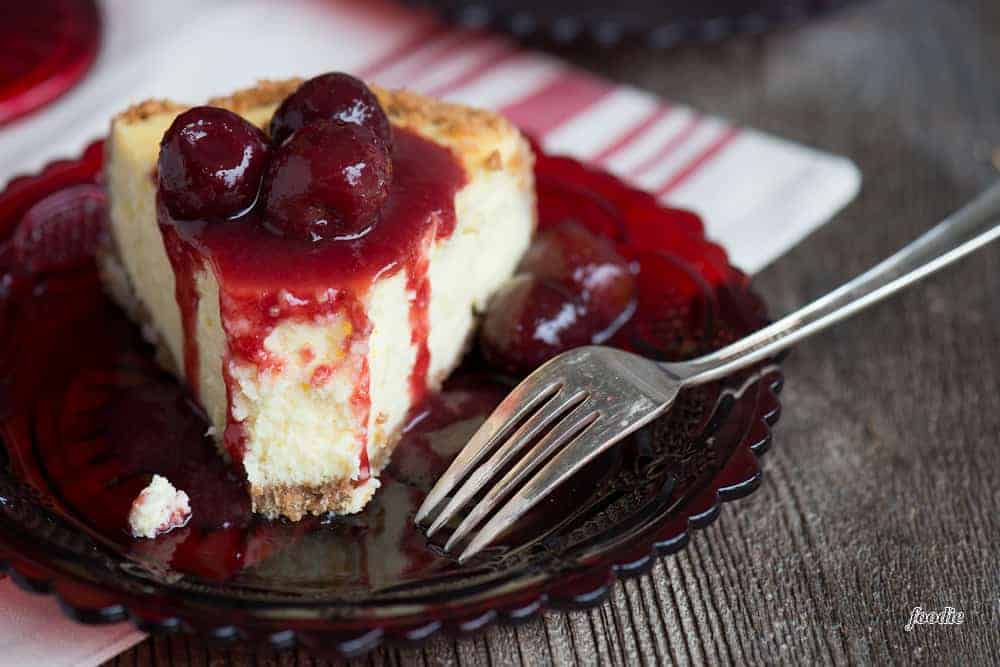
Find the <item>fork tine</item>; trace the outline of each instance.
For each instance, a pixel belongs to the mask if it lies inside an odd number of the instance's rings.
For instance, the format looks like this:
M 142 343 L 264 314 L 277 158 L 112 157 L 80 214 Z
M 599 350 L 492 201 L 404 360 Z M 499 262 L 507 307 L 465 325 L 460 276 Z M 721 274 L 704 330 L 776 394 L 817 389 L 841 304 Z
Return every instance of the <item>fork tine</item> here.
M 587 391 L 579 390 L 568 396 L 562 386 L 556 393 L 533 414 L 496 450 L 488 461 L 479 465 L 457 491 L 426 532 L 428 538 L 449 521 L 498 471 L 503 469 L 512 459 L 519 452 L 554 422 L 588 397 Z
M 555 450 L 580 433 L 586 431 L 600 415 L 593 407 L 593 401 L 586 400 L 574 408 L 569 414 L 551 428 L 538 443 L 515 464 L 500 481 L 495 484 L 481 501 L 475 505 L 450 537 L 445 546 L 445 551 L 449 551 L 488 515 L 517 484 L 529 475 Z
M 574 435 L 572 440 L 564 447 L 497 512 L 474 537 L 459 557 L 459 561 L 463 562 L 477 554 L 564 481 L 575 473 L 601 453 L 654 419 L 666 410 L 662 408 L 652 409 L 624 427 L 622 420 L 605 416 L 589 424 L 587 429 Z M 500 488 L 505 486 L 506 479 L 495 487 Z
M 414 518 L 415 523 L 422 524 L 430 514 L 452 490 L 471 468 L 477 465 L 500 442 L 509 434 L 516 424 L 559 391 L 561 384 L 551 366 L 547 363 L 531 374 L 509 393 L 494 410 L 431 489 L 420 506 Z

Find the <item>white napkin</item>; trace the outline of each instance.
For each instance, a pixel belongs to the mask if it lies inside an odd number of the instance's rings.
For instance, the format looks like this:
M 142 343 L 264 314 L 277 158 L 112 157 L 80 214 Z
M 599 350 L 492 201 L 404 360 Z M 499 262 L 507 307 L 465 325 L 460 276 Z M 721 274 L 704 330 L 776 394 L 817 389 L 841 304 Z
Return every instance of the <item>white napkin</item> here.
M 0 130 L 0 186 L 17 174 L 35 172 L 51 160 L 76 155 L 86 144 L 104 134 L 112 114 L 147 97 L 166 97 L 193 103 L 252 84 L 258 79 L 308 76 L 331 70 L 349 70 L 388 86 L 404 86 L 458 101 L 498 109 L 540 138 L 546 149 L 586 159 L 660 195 L 665 202 L 693 209 L 704 217 L 709 236 L 725 245 L 734 264 L 753 274 L 824 222 L 857 194 L 861 175 L 849 160 L 728 123 L 637 90 L 596 78 L 551 57 L 521 49 L 502 36 L 444 28 L 429 15 L 380 0 L 242 0 L 140 0 L 102 0 L 106 34 L 96 66 L 82 84 L 51 106 Z M 5 664 L 97 664 L 144 637 L 124 624 L 103 629 L 82 627 L 63 619 L 53 599 L 24 595 L 7 582 L 0 586 L 0 660 Z

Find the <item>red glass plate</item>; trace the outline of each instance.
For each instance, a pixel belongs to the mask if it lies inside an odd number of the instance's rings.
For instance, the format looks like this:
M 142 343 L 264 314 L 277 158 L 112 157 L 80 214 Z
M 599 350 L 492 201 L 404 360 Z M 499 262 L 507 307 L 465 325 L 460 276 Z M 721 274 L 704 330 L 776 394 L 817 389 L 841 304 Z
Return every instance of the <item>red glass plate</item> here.
M 148 632 L 191 632 L 217 642 L 253 641 L 279 650 L 296 646 L 327 654 L 353 657 L 386 641 L 414 643 L 441 631 L 460 634 L 532 616 L 544 607 L 592 605 L 603 599 L 616 577 L 643 572 L 658 553 L 671 553 L 685 546 L 691 531 L 715 520 L 721 503 L 755 490 L 761 478 L 758 457 L 770 443 L 770 426 L 778 418 L 781 375 L 775 364 L 682 394 L 669 414 L 603 456 L 537 508 L 496 549 L 462 567 L 414 529 L 411 517 L 427 489 L 467 437 L 510 386 L 471 355 L 400 445 L 372 503 L 359 515 L 290 522 L 257 520 L 248 513 L 246 495 L 205 438 L 205 420 L 182 388 L 155 364 L 152 347 L 102 292 L 92 256 L 102 231 L 101 146 L 95 143 L 77 160 L 54 163 L 38 175 L 14 180 L 0 196 L 0 563 L 22 587 L 57 595 L 65 612 L 86 623 L 130 621 Z M 640 265 L 637 313 L 612 342 L 666 360 L 705 353 L 763 325 L 765 309 L 719 246 L 706 241 L 697 215 L 659 206 L 652 197 L 567 158 L 539 156 L 536 167 L 541 227 L 573 217 L 613 240 Z M 185 527 L 154 540 L 134 541 L 124 531 L 128 503 L 155 471 L 164 474 L 190 493 L 196 517 Z
M 824 14 L 851 4 L 857 0 L 714 0 L 699 2 L 675 0 L 452 0 L 407 0 L 411 5 L 431 7 L 452 21 L 471 27 L 488 27 L 509 32 L 519 39 L 557 45 L 584 45 L 610 48 L 622 45 L 642 45 L 657 49 L 671 48 L 683 43 L 714 42 L 733 36 L 760 33 L 793 21 Z
M 0 31 L 0 125 L 40 108 L 66 92 L 80 81 L 93 64 L 99 47 L 101 28 L 99 12 L 94 0 L 32 0 L 24 2 L 5 2 Z

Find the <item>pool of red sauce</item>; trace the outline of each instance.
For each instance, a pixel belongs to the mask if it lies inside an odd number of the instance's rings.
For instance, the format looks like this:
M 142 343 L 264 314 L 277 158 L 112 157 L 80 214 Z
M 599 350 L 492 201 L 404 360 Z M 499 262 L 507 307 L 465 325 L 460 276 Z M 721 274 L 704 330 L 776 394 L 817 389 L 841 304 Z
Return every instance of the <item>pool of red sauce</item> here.
M 270 586 L 388 585 L 454 570 L 459 565 L 426 542 L 410 520 L 425 493 L 469 436 L 518 379 L 497 376 L 473 350 L 440 393 L 430 394 L 413 413 L 377 494 L 361 514 L 343 517 L 312 517 L 297 523 L 264 520 L 251 514 L 243 478 L 219 458 L 206 432 L 207 420 L 188 390 L 158 368 L 135 326 L 106 298 L 91 264 L 86 268 L 23 280 L 11 273 L 0 291 L 0 315 L 13 325 L 0 338 L 0 346 L 28 340 L 21 353 L 0 355 L 0 406 L 7 414 L 38 413 L 30 438 L 13 431 L 20 423 L 0 414 L 15 471 L 46 493 L 54 505 L 97 539 L 111 543 L 151 569 Z M 717 345 L 760 323 L 762 305 L 745 292 L 745 277 L 729 267 L 723 250 L 705 240 L 699 219 L 689 212 L 660 207 L 652 197 L 568 159 L 539 155 L 536 165 L 540 228 L 573 218 L 616 241 L 621 252 L 641 263 L 636 310 L 610 343 L 667 358 L 680 358 Z M 298 271 L 290 248 L 241 222 L 216 230 L 174 228 L 197 253 L 191 259 L 215 261 L 239 308 L 266 323 L 275 296 L 256 270 L 261 269 L 274 279 L 287 278 L 286 289 L 303 292 L 338 279 L 349 285 L 349 272 L 338 260 L 363 272 L 411 269 L 389 248 L 416 248 L 424 233 L 447 234 L 448 210 L 438 216 L 398 214 L 419 229 L 389 228 L 365 243 L 384 240 L 366 263 L 341 250 L 315 248 Z M 152 540 L 133 540 L 125 530 L 131 501 L 155 473 L 165 476 L 190 495 L 193 515 L 188 525 Z M 554 495 L 549 508 L 540 511 L 527 535 L 542 533 L 614 474 L 616 467 L 602 459 Z M 258 239 L 260 248 L 244 252 L 224 245 L 225 233 Z M 423 213 L 431 211 L 441 188 L 426 184 Z M 248 340 L 238 354 L 259 354 L 260 340 Z M 8 244 L 0 244 L 0 270 L 10 258 Z M 277 256 L 258 266 L 267 247 Z M 322 265 L 324 281 L 308 274 Z M 421 297 L 410 320 L 420 320 Z M 403 151 L 419 147 L 403 138 Z M 99 150 L 87 155 L 99 164 Z M 415 265 L 411 277 L 427 270 Z
M 173 220 L 160 201 L 157 215 L 176 278 L 176 296 L 183 322 L 185 371 L 194 393 L 198 394 L 197 290 L 195 277 L 202 268 L 210 265 L 219 283 L 221 319 L 229 337 L 229 357 L 222 362 L 227 391 L 232 391 L 227 365 L 230 359 L 255 366 L 263 371 L 280 369 L 283 360 L 273 358 L 264 347 L 264 340 L 279 323 L 286 320 L 311 321 L 333 315 L 343 315 L 351 325 L 351 334 L 344 339 L 344 352 L 370 335 L 372 326 L 364 307 L 365 295 L 376 280 L 404 270 L 408 289 L 414 294 L 408 314 L 417 358 L 409 380 L 413 404 L 423 399 L 427 389 L 430 280 L 426 252 L 429 242 L 449 237 L 456 227 L 454 196 L 467 180 L 458 159 L 446 148 L 399 127 L 394 134 L 392 188 L 378 220 L 367 233 L 353 240 L 315 242 L 283 238 L 268 229 L 259 206 L 231 221 Z M 358 424 L 367 424 L 370 411 L 369 380 L 366 358 L 356 370 L 352 408 Z M 234 460 L 242 460 L 245 440 L 244 426 L 230 415 L 223 441 Z M 369 479 L 366 434 L 361 434 L 359 445 L 360 470 L 357 484 Z M 322 384 L 335 369 L 321 365 L 313 376 L 313 384 Z

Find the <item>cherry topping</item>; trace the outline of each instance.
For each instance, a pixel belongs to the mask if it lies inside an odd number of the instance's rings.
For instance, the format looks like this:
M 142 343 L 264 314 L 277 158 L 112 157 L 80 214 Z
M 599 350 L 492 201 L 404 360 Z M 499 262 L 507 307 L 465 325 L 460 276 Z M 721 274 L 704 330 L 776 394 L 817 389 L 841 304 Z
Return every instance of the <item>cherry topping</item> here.
M 26 212 L 12 237 L 13 253 L 18 265 L 33 273 L 44 273 L 72 269 L 82 265 L 92 257 L 105 230 L 106 218 L 106 196 L 103 187 L 91 184 L 82 184 L 58 190 L 37 202 Z
M 271 139 L 278 145 L 284 143 L 293 133 L 316 120 L 334 120 L 366 127 L 382 142 L 387 151 L 391 149 L 391 128 L 387 117 L 374 94 L 361 80 L 344 73 L 335 72 L 321 75 L 304 82 L 299 88 L 285 99 L 273 115 L 270 126 Z
M 528 274 L 521 274 L 506 283 L 493 297 L 484 319 L 480 334 L 480 348 L 488 364 L 501 371 L 517 375 L 526 374 L 556 354 L 591 342 L 592 333 L 585 306 L 580 304 L 571 288 Z
M 369 230 L 388 195 L 392 174 L 391 159 L 383 146 L 366 126 L 319 119 L 294 133 L 286 143 L 276 150 L 265 180 L 267 221 L 278 232 L 288 237 L 316 241 L 323 239 L 355 238 Z
M 656 250 L 645 250 L 636 253 L 636 260 L 640 268 L 636 278 L 636 290 L 637 308 L 636 313 L 617 335 L 615 342 L 648 357 L 665 360 L 677 360 L 692 357 L 705 350 L 704 345 L 719 323 L 713 322 L 712 313 L 718 312 L 718 304 L 714 302 L 714 290 L 699 271 L 675 254 Z
M 203 106 L 192 108 L 178 116 L 163 136 L 157 169 L 159 188 L 164 202 L 172 216 L 179 219 L 234 217 L 250 208 L 256 200 L 268 159 L 269 147 L 266 136 L 261 130 L 233 112 L 220 108 Z
M 521 262 L 520 270 L 569 286 L 580 295 L 582 300 L 599 319 L 598 326 L 602 328 L 608 325 L 632 305 L 635 290 L 634 281 L 628 262 L 618 253 L 610 240 L 595 234 L 581 224 L 569 221 L 543 231 L 528 250 Z

